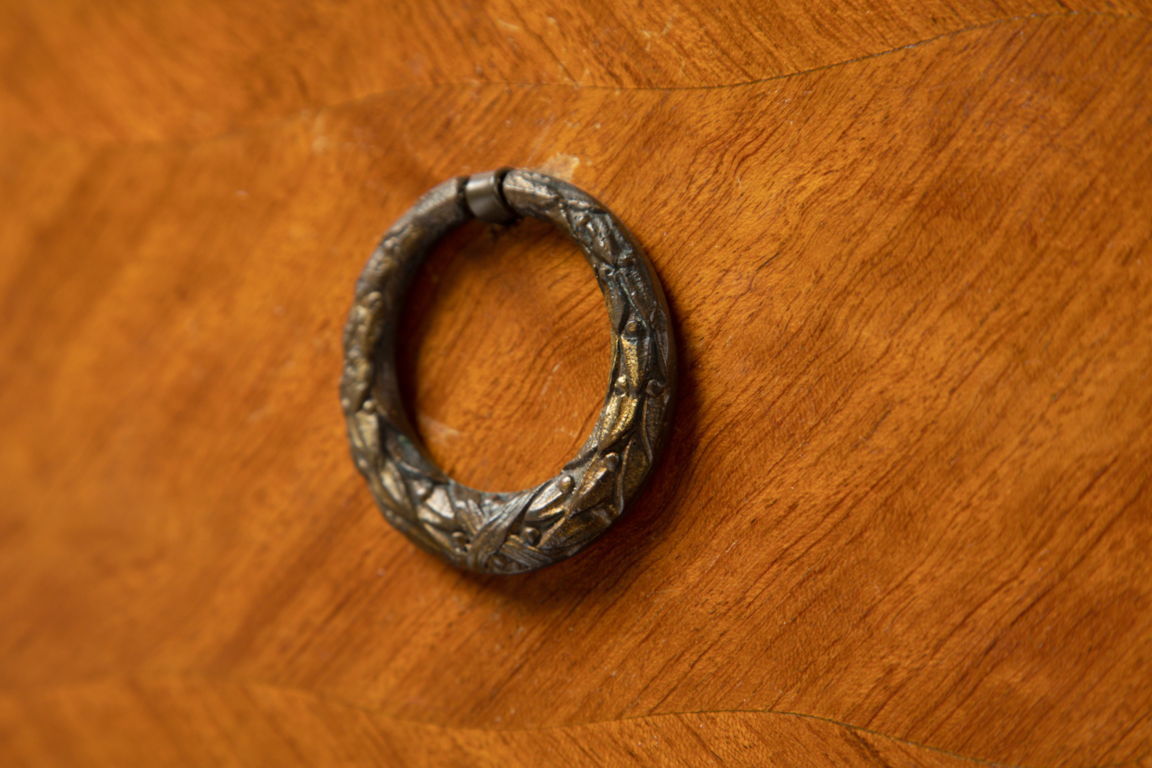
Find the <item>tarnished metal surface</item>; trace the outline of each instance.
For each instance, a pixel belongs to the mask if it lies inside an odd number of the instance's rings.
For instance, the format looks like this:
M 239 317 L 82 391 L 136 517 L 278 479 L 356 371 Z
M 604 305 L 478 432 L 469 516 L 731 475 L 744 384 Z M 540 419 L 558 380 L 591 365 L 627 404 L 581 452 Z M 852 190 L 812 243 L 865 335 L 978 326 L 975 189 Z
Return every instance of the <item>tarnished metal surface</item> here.
M 478 572 L 511 574 L 540 568 L 576 554 L 617 520 L 655 463 L 666 431 L 675 384 L 675 356 L 668 311 L 658 281 L 639 246 L 619 221 L 597 201 L 570 184 L 540 173 L 511 169 L 503 177 L 502 201 L 519 216 L 530 216 L 552 222 L 570 234 L 592 266 L 608 307 L 613 349 L 609 389 L 596 425 L 578 455 L 555 477 L 535 487 L 513 493 L 489 493 L 463 486 L 446 475 L 428 456 L 401 402 L 395 369 L 395 334 L 404 294 L 418 266 L 437 239 L 472 216 L 465 194 L 467 178 L 452 179 L 431 190 L 385 235 L 360 276 L 345 333 L 345 364 L 340 392 L 353 456 L 386 519 L 417 543 L 462 568 Z

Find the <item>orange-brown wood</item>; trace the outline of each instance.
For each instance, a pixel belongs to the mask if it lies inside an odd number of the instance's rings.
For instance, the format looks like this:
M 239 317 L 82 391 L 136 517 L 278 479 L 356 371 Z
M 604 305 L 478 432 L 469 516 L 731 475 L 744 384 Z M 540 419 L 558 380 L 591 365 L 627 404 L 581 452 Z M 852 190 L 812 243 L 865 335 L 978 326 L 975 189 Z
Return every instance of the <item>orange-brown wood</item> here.
M 1152 747 L 1152 428 L 1152 10 L 1144 3 L 808 3 L 606 6 L 541 2 L 460 7 L 428 4 L 7 3 L 0 14 L 0 219 L 0 759 L 5 765 L 256 764 L 538 765 L 542 764 L 1061 765 L 1147 764 Z M 580 557 L 523 578 L 466 577 L 418 551 L 380 519 L 347 454 L 337 396 L 341 330 L 353 282 L 377 237 L 424 190 L 444 178 L 506 164 L 549 169 L 605 200 L 645 243 L 672 301 L 681 341 L 682 387 L 671 444 L 649 490 L 610 533 Z M 606 385 L 607 331 L 593 280 L 573 247 L 531 222 L 499 233 L 469 227 L 442 245 L 421 277 L 407 315 L 406 385 L 430 449 L 458 478 L 489 489 L 519 487 L 553 473 L 581 442 Z

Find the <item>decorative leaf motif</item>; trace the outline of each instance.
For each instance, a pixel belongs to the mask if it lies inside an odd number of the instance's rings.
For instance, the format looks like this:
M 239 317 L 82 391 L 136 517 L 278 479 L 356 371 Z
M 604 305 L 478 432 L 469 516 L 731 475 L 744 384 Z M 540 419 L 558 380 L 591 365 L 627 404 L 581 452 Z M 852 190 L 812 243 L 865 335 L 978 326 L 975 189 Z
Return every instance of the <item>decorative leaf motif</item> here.
M 664 434 L 672 398 L 674 363 L 670 320 L 661 289 L 641 249 L 611 213 L 578 188 L 543 174 L 513 169 L 504 178 L 503 195 L 517 214 L 550 221 L 568 232 L 585 253 L 605 297 L 614 333 L 610 385 L 601 414 L 586 444 L 560 475 L 532 489 L 510 494 L 490 494 L 458 484 L 431 461 L 411 427 L 396 387 L 391 351 L 405 284 L 435 240 L 471 216 L 462 201 L 462 178 L 449 181 L 428 192 L 383 238 L 360 278 L 345 333 L 345 362 L 341 393 L 353 458 L 369 485 L 385 518 L 417 543 L 462 568 L 488 573 L 516 573 L 536 569 L 574 555 L 616 521 L 655 463 Z

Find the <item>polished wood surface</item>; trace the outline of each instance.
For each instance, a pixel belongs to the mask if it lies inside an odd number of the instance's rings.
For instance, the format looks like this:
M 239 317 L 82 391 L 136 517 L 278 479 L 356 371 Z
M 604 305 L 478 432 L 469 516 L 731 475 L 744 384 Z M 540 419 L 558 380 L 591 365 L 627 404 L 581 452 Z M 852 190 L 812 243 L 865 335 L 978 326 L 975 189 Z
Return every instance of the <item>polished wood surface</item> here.
M 1152 10 L 1146 2 L 885 3 L 625 4 L 93 3 L 6 0 L 0 13 L 0 255 L 0 758 L 4 765 L 543 765 L 1148 765 L 1152 744 L 1152 97 Z M 610 534 L 577 558 L 524 578 L 472 578 L 440 565 L 382 522 L 348 457 L 337 396 L 341 330 L 353 283 L 376 238 L 422 191 L 445 178 L 507 164 L 546 169 L 608 202 L 646 246 L 669 294 L 681 338 L 682 383 L 672 443 L 647 492 Z M 539 224 L 498 231 L 469 227 L 442 245 L 421 277 L 407 315 L 406 385 L 431 451 L 461 480 L 494 490 L 550 476 L 583 440 L 606 384 L 607 330 L 594 283 L 573 247 Z

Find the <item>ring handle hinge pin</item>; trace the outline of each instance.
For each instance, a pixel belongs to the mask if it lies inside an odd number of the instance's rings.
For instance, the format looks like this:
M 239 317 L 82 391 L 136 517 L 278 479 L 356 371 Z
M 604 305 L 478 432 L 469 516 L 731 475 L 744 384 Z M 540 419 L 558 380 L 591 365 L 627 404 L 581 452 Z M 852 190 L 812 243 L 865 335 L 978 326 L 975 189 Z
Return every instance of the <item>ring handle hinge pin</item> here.
M 503 182 L 509 168 L 503 168 L 470 176 L 465 179 L 463 191 L 464 203 L 470 214 L 477 219 L 496 224 L 506 224 L 521 218 L 508 204 L 503 194 Z

